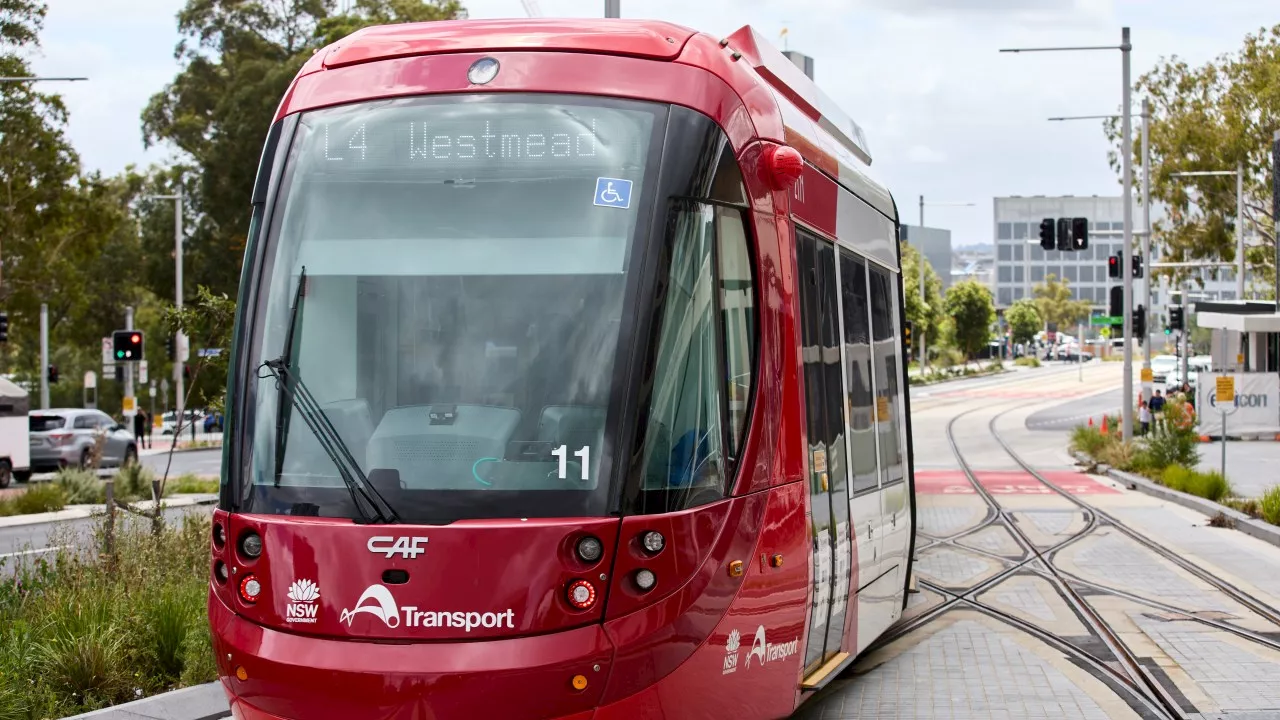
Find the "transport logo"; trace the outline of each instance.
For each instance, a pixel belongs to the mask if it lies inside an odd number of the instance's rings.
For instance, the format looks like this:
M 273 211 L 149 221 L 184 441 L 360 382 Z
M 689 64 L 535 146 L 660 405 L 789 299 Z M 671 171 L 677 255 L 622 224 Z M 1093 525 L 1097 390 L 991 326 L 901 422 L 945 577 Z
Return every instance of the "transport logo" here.
M 723 667 L 722 675 L 726 675 L 736 671 L 739 656 L 738 652 L 740 648 L 740 633 L 735 629 L 729 633 L 726 645 L 726 656 Z
M 752 648 L 747 656 L 746 667 L 750 668 L 752 657 L 758 658 L 760 666 L 768 662 L 783 660 L 797 653 L 798 647 L 798 638 L 786 643 L 777 644 L 767 643 L 764 625 L 759 625 L 755 634 Z
M 293 623 L 316 623 L 319 606 L 317 602 L 320 596 L 320 591 L 316 583 L 308 579 L 297 579 L 290 586 L 286 596 L 292 602 L 286 603 L 286 622 Z
M 395 538 L 388 536 L 376 536 L 370 538 L 367 544 L 369 551 L 376 554 L 383 554 L 389 559 L 398 554 L 405 558 L 416 558 L 425 552 L 425 547 L 429 539 L 425 537 L 403 537 Z
M 351 626 L 356 615 L 368 614 L 378 618 L 389 628 L 396 628 L 402 625 L 407 628 L 459 628 L 468 633 L 477 628 L 501 628 L 514 629 L 514 609 L 498 612 L 452 611 L 439 611 L 421 610 L 417 605 L 399 605 L 389 589 L 382 585 L 376 584 L 366 589 L 352 608 L 341 610 L 339 621 Z

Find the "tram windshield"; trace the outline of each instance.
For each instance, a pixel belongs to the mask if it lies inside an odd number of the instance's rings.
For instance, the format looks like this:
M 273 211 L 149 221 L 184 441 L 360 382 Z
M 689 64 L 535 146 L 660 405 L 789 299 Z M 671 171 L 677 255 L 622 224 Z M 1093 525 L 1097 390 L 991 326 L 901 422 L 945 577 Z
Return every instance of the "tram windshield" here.
M 651 209 L 650 186 L 666 107 L 594 98 L 526 95 L 398 99 L 320 110 L 302 115 L 289 148 L 263 255 L 257 315 L 252 322 L 246 434 L 252 446 L 242 505 L 247 511 L 360 518 L 362 513 L 327 443 L 280 385 L 271 363 L 287 357 L 287 374 L 301 382 L 353 463 L 404 522 L 446 523 L 465 518 L 524 517 L 603 514 L 607 501 L 607 478 L 602 478 L 616 364 L 627 343 L 624 330 L 634 289 L 633 248 Z

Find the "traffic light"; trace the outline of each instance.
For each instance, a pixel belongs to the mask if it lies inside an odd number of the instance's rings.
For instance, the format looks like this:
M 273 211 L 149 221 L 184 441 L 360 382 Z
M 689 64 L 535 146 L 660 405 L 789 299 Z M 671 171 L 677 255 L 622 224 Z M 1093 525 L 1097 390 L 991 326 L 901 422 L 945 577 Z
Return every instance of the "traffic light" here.
M 1046 218 L 1041 221 L 1039 232 L 1040 244 L 1043 250 L 1051 250 L 1055 249 L 1055 221 L 1051 218 Z
M 1071 222 L 1072 234 L 1072 244 L 1073 250 L 1084 250 L 1088 248 L 1088 222 L 1087 218 L 1073 218 Z
M 1123 318 L 1124 313 L 1123 302 L 1123 286 L 1112 286 L 1110 289 L 1110 298 L 1109 316 L 1117 318 Z
M 1146 335 L 1146 310 L 1144 305 L 1139 305 L 1137 309 L 1134 311 L 1132 323 L 1133 337 L 1140 339 L 1145 339 Z
M 50 364 L 47 369 L 47 379 L 49 384 L 57 384 L 59 376 L 57 365 Z
M 1131 264 L 1132 276 L 1135 278 L 1139 278 L 1143 277 L 1143 268 L 1142 259 L 1139 254 L 1135 253 L 1131 259 Z
M 0 342 L 7 342 L 8 338 L 9 322 L 7 312 L 0 312 Z
M 1122 254 L 1118 251 L 1116 254 L 1109 257 L 1108 260 L 1108 278 L 1121 278 L 1121 270 Z
M 174 335 L 167 335 L 165 339 L 165 347 L 167 356 L 170 361 L 174 361 L 176 359 Z
M 1073 248 L 1073 243 L 1071 237 L 1071 232 L 1072 224 L 1070 219 L 1066 218 L 1060 218 L 1057 220 L 1056 241 L 1056 248 L 1060 251 L 1071 251 Z
M 143 332 L 136 330 L 118 330 L 113 332 L 113 352 L 115 359 L 119 362 L 137 362 L 143 359 L 144 344 Z
M 904 341 L 907 355 L 909 359 L 913 352 L 913 321 L 907 320 L 904 325 Z
M 1169 313 L 1169 322 L 1168 324 L 1169 330 L 1179 330 L 1183 329 L 1184 316 L 1183 315 L 1183 307 L 1171 307 Z

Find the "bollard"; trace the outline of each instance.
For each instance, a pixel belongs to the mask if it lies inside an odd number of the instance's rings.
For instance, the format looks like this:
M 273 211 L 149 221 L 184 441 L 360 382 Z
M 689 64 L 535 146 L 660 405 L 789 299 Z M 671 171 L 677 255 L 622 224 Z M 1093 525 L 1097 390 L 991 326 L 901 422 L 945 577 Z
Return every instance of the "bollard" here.
M 115 515 L 114 492 L 114 478 L 108 478 L 104 484 L 105 488 L 106 518 L 104 537 L 104 554 L 110 557 L 114 554 L 114 533 Z

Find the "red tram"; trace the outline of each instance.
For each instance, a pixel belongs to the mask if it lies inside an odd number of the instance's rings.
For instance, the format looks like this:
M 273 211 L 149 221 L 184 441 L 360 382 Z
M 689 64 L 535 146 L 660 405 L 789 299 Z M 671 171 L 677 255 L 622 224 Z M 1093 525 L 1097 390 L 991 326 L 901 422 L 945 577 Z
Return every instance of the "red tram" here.
M 660 21 L 446 21 L 366 29 L 320 51 L 302 68 L 279 107 L 258 168 L 232 353 L 222 491 L 213 529 L 209 614 L 222 681 L 238 718 L 256 720 L 777 718 L 787 716 L 894 622 L 903 610 L 915 532 L 896 208 L 888 191 L 871 179 L 863 132 L 782 54 L 747 26 L 723 40 Z

